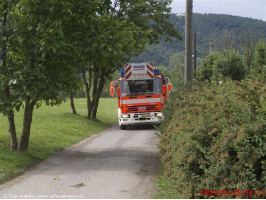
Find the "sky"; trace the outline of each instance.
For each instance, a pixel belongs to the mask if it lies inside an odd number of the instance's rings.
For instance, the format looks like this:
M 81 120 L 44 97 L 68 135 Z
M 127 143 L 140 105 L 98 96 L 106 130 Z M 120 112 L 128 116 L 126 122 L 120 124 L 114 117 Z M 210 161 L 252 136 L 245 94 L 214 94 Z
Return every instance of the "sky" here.
M 236 16 L 247 17 L 261 20 L 266 21 L 266 0 L 193 0 L 193 12 L 198 13 L 202 13 L 202 14 L 206 13 L 223 14 L 227 14 Z M 172 5 L 172 13 L 185 13 L 185 10 L 186 0 L 173 0 Z

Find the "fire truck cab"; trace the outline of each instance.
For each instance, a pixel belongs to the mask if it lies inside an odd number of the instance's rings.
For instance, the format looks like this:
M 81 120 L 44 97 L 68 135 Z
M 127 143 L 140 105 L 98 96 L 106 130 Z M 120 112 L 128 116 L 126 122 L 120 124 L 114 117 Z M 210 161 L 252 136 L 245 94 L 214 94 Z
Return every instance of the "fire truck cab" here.
M 169 83 L 169 79 L 161 75 L 159 70 L 154 68 L 153 63 L 129 63 L 124 66 L 124 71 L 121 72 L 121 76 L 118 82 L 117 94 L 118 98 L 118 122 L 121 129 L 126 130 L 128 125 L 143 124 L 159 124 L 164 117 L 162 111 L 163 106 L 167 103 L 168 94 L 172 87 L 171 83 Z M 114 96 L 116 91 L 114 82 L 112 81 L 110 84 L 110 95 Z

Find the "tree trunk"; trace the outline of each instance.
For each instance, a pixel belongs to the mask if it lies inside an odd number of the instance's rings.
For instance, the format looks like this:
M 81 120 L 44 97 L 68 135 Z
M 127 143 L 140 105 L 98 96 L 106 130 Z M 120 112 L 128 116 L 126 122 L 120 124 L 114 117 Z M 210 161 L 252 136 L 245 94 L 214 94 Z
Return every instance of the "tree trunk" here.
M 33 113 L 34 107 L 39 97 L 40 93 L 38 93 L 38 94 L 35 99 L 34 98 L 31 102 L 31 98 L 28 96 L 26 97 L 25 106 L 24 114 L 23 125 L 22 136 L 21 134 L 20 140 L 18 146 L 18 150 L 21 151 L 27 151 L 29 147 L 29 141 L 31 128 L 32 120 Z
M 8 102 L 10 109 L 9 107 L 8 114 L 9 130 L 11 138 L 11 150 L 17 150 L 18 143 L 17 140 L 15 124 L 14 116 L 14 112 L 13 110 L 11 100 L 12 102 L 11 96 L 10 89 L 7 83 L 6 82 L 5 91 L 5 96 Z M 6 71 L 3 73 L 7 73 L 7 40 L 4 40 L 3 44 L 2 53 L 2 63 L 3 69 Z M 5 13 L 3 18 L 3 22 L 2 26 L 3 30 L 2 35 L 7 38 L 9 37 L 7 34 L 6 30 L 7 24 L 7 19 L 8 11 L 6 7 Z
M 104 75 L 101 75 L 101 78 L 100 78 L 97 90 L 95 97 L 95 98 L 92 111 L 91 117 L 92 119 L 96 119 L 97 112 L 100 96 L 101 96 L 102 90 L 104 86 L 105 78 L 104 80 Z
M 23 122 L 23 126 L 22 135 L 21 135 L 18 147 L 19 152 L 20 151 L 27 151 L 28 149 L 29 144 L 30 128 L 31 123 L 30 120 L 30 102 L 31 100 L 29 96 L 27 96 L 25 102 L 24 117 Z
M 9 105 L 8 107 L 10 107 L 7 112 L 8 112 L 9 131 L 10 132 L 11 140 L 11 150 L 17 150 L 18 143 L 17 140 L 15 124 L 14 115 L 14 111 L 12 107 L 12 100 L 9 86 L 7 85 L 6 84 L 5 91 L 5 96 L 7 100 Z M 7 67 L 6 60 L 6 50 L 4 50 L 3 53 L 3 68 L 5 68 Z
M 9 130 L 11 138 L 11 150 L 17 150 L 18 143 L 17 141 L 16 130 L 14 117 L 14 113 L 13 109 L 10 109 L 8 112 L 8 118 L 9 126 Z
M 9 114 L 8 118 L 9 126 L 9 130 L 11 138 L 11 150 L 17 150 L 18 144 L 17 140 L 16 131 L 14 117 L 14 111 L 12 110 L 10 110 L 8 116 Z
M 92 100 L 91 98 L 90 91 L 92 84 L 92 69 L 90 65 L 89 68 L 89 83 L 88 83 L 85 75 L 86 75 L 84 70 L 81 70 L 85 87 L 87 98 L 87 107 L 88 113 L 87 117 L 90 119 L 96 119 L 97 112 L 99 101 L 104 85 L 105 78 L 104 76 L 104 72 L 99 78 L 100 73 L 99 68 L 95 66 L 94 66 L 93 70 L 94 74 L 93 79 L 93 83 Z
M 84 84 L 85 85 L 85 89 L 87 100 L 87 110 L 88 114 L 87 112 L 87 117 L 90 118 L 90 114 L 91 104 L 90 96 L 91 80 L 91 70 L 89 75 L 90 77 L 89 76 L 90 80 L 90 84 L 88 84 L 86 77 L 85 71 L 83 70 L 81 70 Z
M 70 99 L 70 103 L 72 111 L 72 112 L 75 116 L 77 114 L 74 103 L 73 93 L 71 90 L 69 93 Z
M 11 140 L 11 150 L 17 150 L 18 143 L 17 141 L 16 130 L 14 116 L 14 109 L 13 111 L 11 100 L 12 102 L 9 86 L 6 86 L 5 91 L 5 96 L 7 100 L 9 105 L 8 107 L 10 107 L 7 112 L 8 112 L 9 131 L 10 132 Z
M 88 117 L 94 119 L 96 118 L 96 114 L 95 116 L 95 118 L 93 112 L 95 112 L 95 108 L 94 108 L 97 103 L 97 98 L 98 88 L 99 76 L 99 72 L 97 67 L 95 67 L 94 70 L 94 77 L 93 90 L 93 94 L 92 103 L 89 115 L 91 117 Z

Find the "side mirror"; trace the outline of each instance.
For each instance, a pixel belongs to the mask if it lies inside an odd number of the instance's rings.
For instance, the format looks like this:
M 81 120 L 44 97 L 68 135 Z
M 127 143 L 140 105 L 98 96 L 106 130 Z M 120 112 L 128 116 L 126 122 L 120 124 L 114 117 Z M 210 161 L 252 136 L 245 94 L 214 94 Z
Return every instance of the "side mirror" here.
M 110 84 L 110 96 L 114 97 L 115 95 L 115 85 L 113 80 Z
M 172 91 L 172 84 L 170 83 L 167 84 L 168 90 L 168 91 Z

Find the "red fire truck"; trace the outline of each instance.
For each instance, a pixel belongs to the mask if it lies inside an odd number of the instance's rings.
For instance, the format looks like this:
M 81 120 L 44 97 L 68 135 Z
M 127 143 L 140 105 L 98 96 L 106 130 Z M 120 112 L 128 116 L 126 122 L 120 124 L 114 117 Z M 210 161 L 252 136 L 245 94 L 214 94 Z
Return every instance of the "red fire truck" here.
M 159 69 L 155 69 L 152 63 L 129 63 L 124 66 L 124 71 L 121 72 L 121 76 L 118 82 L 117 94 L 118 98 L 118 122 L 121 129 L 126 130 L 128 125 L 145 124 L 159 124 L 163 117 L 162 110 L 163 106 L 167 103 L 168 94 L 171 90 L 172 86 L 167 77 L 163 77 L 160 73 Z M 114 80 L 110 84 L 110 95 L 114 97 L 116 92 Z

